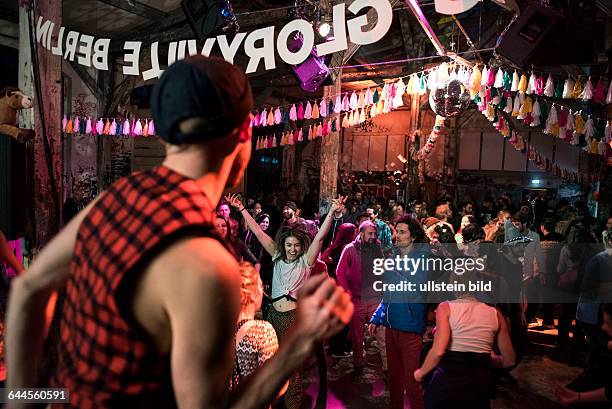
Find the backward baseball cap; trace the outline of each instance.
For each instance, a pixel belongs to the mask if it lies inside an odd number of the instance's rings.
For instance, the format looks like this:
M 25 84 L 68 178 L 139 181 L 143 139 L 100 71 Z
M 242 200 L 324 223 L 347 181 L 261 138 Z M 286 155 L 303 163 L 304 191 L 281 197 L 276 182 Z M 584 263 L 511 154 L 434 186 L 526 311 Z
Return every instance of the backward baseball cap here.
M 161 139 L 169 143 L 177 145 L 204 142 L 229 135 L 232 131 L 244 123 L 253 108 L 253 96 L 249 82 L 244 73 L 237 67 L 220 58 L 197 55 L 176 62 L 166 69 L 154 87 L 151 99 L 151 104 L 156 131 Z M 187 118 L 196 118 L 200 120 L 196 130 L 188 133 L 182 133 L 178 125 Z

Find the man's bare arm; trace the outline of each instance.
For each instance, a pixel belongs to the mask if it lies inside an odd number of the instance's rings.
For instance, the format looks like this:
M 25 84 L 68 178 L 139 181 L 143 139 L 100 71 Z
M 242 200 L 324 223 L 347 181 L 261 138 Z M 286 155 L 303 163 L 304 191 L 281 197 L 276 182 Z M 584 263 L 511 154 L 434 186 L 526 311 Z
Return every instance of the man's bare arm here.
M 6 343 L 7 347 L 7 388 L 34 387 L 36 382 L 37 366 L 40 357 L 45 334 L 45 309 L 52 292 L 64 286 L 70 275 L 69 265 L 72 257 L 78 229 L 82 221 L 95 202 L 83 210 L 44 248 L 25 273 L 21 274 L 12 281 L 10 300 L 7 317 Z

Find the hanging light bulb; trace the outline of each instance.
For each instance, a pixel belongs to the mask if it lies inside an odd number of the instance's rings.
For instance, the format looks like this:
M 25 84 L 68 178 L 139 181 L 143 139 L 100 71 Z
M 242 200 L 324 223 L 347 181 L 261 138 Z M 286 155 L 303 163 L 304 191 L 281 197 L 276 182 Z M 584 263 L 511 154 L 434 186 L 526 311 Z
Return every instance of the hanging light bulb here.
M 325 22 L 321 24 L 320 23 L 319 29 L 320 30 L 318 30 L 321 37 L 326 38 L 328 37 L 331 31 L 331 27 L 329 23 Z

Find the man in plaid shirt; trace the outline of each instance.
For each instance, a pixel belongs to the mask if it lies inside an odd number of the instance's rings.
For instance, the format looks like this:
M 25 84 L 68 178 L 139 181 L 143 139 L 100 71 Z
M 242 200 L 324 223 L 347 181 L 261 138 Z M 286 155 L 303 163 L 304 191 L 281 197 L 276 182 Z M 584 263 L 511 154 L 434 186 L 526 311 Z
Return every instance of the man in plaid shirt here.
M 40 254 L 28 270 L 14 281 L 9 309 L 7 337 L 9 388 L 37 387 L 37 368 L 45 335 L 44 310 L 52 292 L 65 288 L 66 296 L 61 305 L 59 363 L 50 385 L 70 389 L 70 407 L 91 408 L 132 407 L 169 407 L 175 403 L 181 408 L 226 407 L 264 407 L 272 401 L 287 379 L 312 353 L 314 344 L 338 332 L 350 319 L 353 307 L 347 294 L 323 274 L 310 279 L 298 297 L 297 323 L 276 355 L 246 380 L 233 396 L 226 396 L 233 364 L 232 343 L 240 305 L 238 264 L 215 235 L 211 216 L 225 188 L 239 183 L 251 156 L 250 113 L 254 103 L 246 76 L 234 66 L 219 59 L 195 56 L 169 66 L 157 84 L 152 97 L 154 123 L 166 148 L 166 157 L 161 167 L 134 174 L 118 181 L 72 220 Z

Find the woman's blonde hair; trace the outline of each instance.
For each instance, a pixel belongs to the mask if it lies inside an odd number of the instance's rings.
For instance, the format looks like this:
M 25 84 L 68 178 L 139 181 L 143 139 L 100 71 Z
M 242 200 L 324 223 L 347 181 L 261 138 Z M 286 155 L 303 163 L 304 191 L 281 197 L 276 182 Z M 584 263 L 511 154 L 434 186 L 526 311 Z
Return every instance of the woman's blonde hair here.
M 239 266 L 241 285 L 240 295 L 242 308 L 250 306 L 255 304 L 256 300 L 260 297 L 263 290 L 262 282 L 258 272 L 252 264 L 248 262 L 241 262 Z

